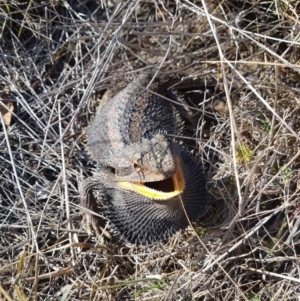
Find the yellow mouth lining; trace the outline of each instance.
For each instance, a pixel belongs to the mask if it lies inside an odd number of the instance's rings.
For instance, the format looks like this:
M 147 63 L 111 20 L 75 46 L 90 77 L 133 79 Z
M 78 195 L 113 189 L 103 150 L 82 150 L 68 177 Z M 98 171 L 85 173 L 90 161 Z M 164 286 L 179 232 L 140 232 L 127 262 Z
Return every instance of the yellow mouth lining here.
M 177 172 L 169 179 L 161 181 L 145 183 L 139 182 L 118 182 L 119 187 L 128 190 L 133 191 L 147 197 L 148 198 L 156 200 L 167 200 L 180 194 L 183 192 L 185 185 L 184 177 L 179 164 L 179 159 L 177 159 Z M 157 186 L 159 187 L 170 186 L 170 181 L 172 181 L 172 191 L 165 192 L 154 188 L 147 187 L 146 185 Z

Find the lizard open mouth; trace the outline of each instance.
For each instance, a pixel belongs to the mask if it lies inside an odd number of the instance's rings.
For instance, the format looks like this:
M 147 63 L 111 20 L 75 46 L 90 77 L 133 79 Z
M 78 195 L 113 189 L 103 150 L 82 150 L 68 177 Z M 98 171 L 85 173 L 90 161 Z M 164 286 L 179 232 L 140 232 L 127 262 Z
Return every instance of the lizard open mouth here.
M 177 170 L 175 174 L 171 177 L 161 181 L 149 182 L 118 182 L 118 184 L 121 188 L 135 192 L 154 200 L 167 200 L 180 194 L 183 192 L 185 186 L 185 182 L 183 174 L 179 164 L 177 164 Z

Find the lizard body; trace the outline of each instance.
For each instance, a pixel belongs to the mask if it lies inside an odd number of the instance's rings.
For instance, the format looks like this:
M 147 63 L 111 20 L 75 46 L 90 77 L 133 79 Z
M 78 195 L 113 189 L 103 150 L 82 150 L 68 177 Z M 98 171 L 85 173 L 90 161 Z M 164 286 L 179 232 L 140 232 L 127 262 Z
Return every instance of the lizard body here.
M 99 162 L 103 162 L 108 157 L 112 150 L 122 149 L 126 145 L 139 141 L 141 137 L 145 137 L 148 133 L 163 132 L 175 135 L 181 134 L 183 130 L 183 123 L 178 111 L 173 104 L 167 101 L 163 101 L 160 97 L 145 90 L 145 86 L 151 78 L 147 76 L 141 76 L 135 82 L 131 83 L 113 97 L 105 104 L 98 109 L 96 117 L 88 129 L 88 140 L 89 148 L 94 159 Z M 172 95 L 165 86 L 156 81 L 150 87 L 158 94 L 168 97 Z
M 205 187 L 205 179 L 200 161 L 169 135 L 183 134 L 184 124 L 179 111 L 175 105 L 159 96 L 160 95 L 176 100 L 175 96 L 168 89 L 168 81 L 157 80 L 152 83 L 149 90 L 144 89 L 151 78 L 143 76 L 118 93 L 100 108 L 94 120 L 89 127 L 87 139 L 92 156 L 99 165 L 99 169 L 94 176 L 87 179 L 80 185 L 81 205 L 92 211 L 98 212 L 104 203 L 106 208 L 104 213 L 123 237 L 129 242 L 144 244 L 166 239 L 180 229 L 185 228 L 188 224 L 188 219 L 193 222 L 203 213 L 207 200 L 207 195 Z M 88 226 L 92 226 L 98 234 L 98 219 L 91 213 L 85 213 Z M 91 189 L 100 191 L 101 196 L 99 201 L 87 199 Z

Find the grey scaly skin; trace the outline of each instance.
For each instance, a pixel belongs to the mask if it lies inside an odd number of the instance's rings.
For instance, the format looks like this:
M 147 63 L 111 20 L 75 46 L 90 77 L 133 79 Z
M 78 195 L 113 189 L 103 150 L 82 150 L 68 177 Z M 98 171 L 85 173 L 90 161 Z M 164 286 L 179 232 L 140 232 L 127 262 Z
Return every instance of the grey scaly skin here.
M 169 134 L 178 135 L 182 134 L 184 127 L 183 122 L 178 111 L 173 104 L 145 90 L 145 87 L 152 77 L 147 76 L 141 76 L 135 82 L 131 83 L 107 102 L 98 109 L 96 115 L 87 132 L 87 138 L 92 157 L 98 162 L 103 162 L 109 157 L 111 157 L 110 153 L 121 149 L 125 146 L 137 142 L 142 138 L 150 134 L 161 132 L 165 132 Z M 168 92 L 159 82 L 155 81 L 151 86 L 151 90 L 154 90 L 158 94 L 166 96 L 170 96 L 172 92 Z
M 149 81 L 149 77 L 144 76 L 129 85 L 101 107 L 88 129 L 87 138 L 91 155 L 99 165 L 98 172 L 80 184 L 81 206 L 89 210 L 85 214 L 88 228 L 92 227 L 99 236 L 98 219 L 92 212 L 97 212 L 105 207 L 104 213 L 124 239 L 131 243 L 146 244 L 167 239 L 177 231 L 186 227 L 189 223 L 198 219 L 203 214 L 207 199 L 207 195 L 205 187 L 205 179 L 200 161 L 168 135 L 183 134 L 184 125 L 177 108 L 170 102 L 144 89 Z M 167 83 L 157 80 L 151 86 L 151 90 L 163 96 L 173 97 L 173 93 L 167 90 Z M 89 198 L 91 190 L 96 190 L 101 193 L 98 200 Z

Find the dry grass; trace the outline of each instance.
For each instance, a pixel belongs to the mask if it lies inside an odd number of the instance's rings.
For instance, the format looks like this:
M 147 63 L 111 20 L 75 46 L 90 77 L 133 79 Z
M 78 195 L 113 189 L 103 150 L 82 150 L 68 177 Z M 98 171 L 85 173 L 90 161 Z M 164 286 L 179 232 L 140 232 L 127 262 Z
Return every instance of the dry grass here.
M 282 300 L 299 300 L 300 288 L 299 241 L 300 205 L 299 198 L 300 152 L 299 133 L 300 123 L 299 78 L 300 38 L 299 1 L 255 1 L 162 1 L 158 0 L 142 1 L 64 1 L 38 1 L 0 0 L 0 79 L 0 120 L 0 300 Z M 172 238 L 168 243 L 145 247 L 127 246 L 116 238 L 97 240 L 88 236 L 82 226 L 77 187 L 78 180 L 91 174 L 95 166 L 85 151 L 84 131 L 104 91 L 118 82 L 146 72 L 179 72 L 183 71 L 216 88 L 216 93 L 199 95 L 199 124 L 198 139 L 191 141 L 208 162 L 208 187 L 211 199 L 208 209 L 202 221 Z

